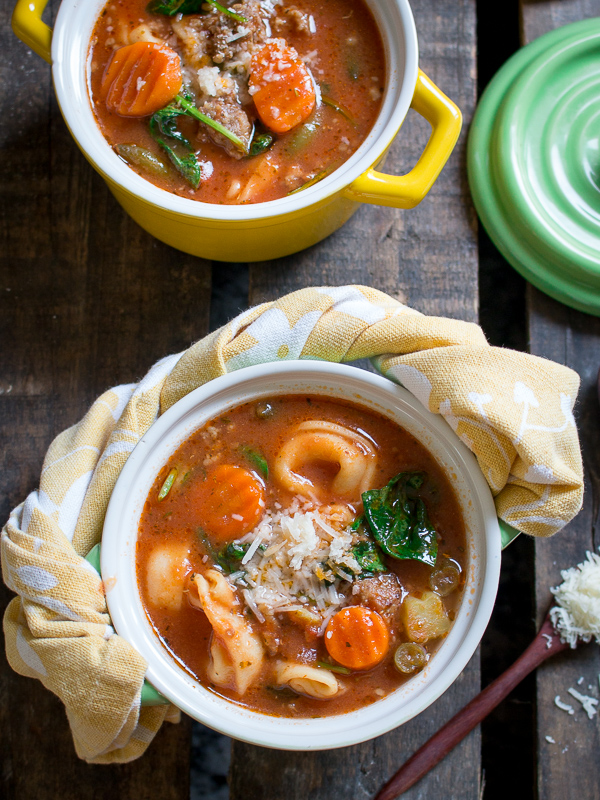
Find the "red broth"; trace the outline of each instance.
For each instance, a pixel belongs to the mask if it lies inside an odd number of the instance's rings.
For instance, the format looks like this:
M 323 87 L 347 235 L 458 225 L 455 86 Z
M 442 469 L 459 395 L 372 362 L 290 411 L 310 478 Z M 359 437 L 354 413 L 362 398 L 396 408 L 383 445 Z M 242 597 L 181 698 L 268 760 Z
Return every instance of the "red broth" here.
M 111 146 L 139 174 L 161 188 L 181 196 L 208 203 L 243 204 L 276 200 L 321 180 L 346 161 L 366 138 L 379 113 L 385 78 L 385 61 L 382 41 L 374 19 L 362 0 L 301 0 L 275 5 L 249 0 L 233 5 L 233 11 L 259 21 L 254 31 L 223 47 L 216 45 L 218 32 L 195 32 L 190 39 L 191 25 L 230 24 L 232 37 L 238 36 L 240 25 L 206 3 L 204 13 L 170 17 L 147 11 L 147 0 L 111 0 L 104 9 L 95 26 L 90 46 L 90 84 L 92 105 L 100 129 Z M 242 151 L 201 122 L 186 116 L 177 118 L 177 129 L 187 137 L 197 164 L 194 186 L 183 177 L 149 131 L 150 116 L 137 117 L 123 116 L 108 109 L 101 82 L 115 51 L 138 40 L 164 42 L 181 57 L 183 68 L 183 89 L 188 91 L 196 107 L 238 133 L 245 143 L 267 133 L 273 137 L 272 147 L 259 155 L 242 156 Z M 272 132 L 262 123 L 248 86 L 251 54 L 256 53 L 266 42 L 275 40 L 293 47 L 318 88 L 313 112 L 285 133 Z M 191 154 L 179 144 L 175 145 L 180 157 Z M 263 12 L 266 24 L 258 18 Z
M 162 643 L 180 665 L 209 689 L 234 702 L 272 716 L 315 717 L 343 713 L 368 705 L 396 689 L 415 673 L 400 673 L 393 662 L 397 648 L 411 642 L 430 659 L 448 631 L 461 599 L 467 555 L 464 524 L 452 487 L 435 459 L 410 434 L 386 418 L 358 407 L 315 396 L 282 396 L 232 409 L 203 427 L 182 444 L 159 473 L 142 512 L 137 547 L 137 570 L 139 587 L 148 618 Z M 238 556 L 228 561 L 224 549 L 227 542 L 248 552 L 266 521 L 319 511 L 335 531 L 331 541 L 340 541 L 363 511 L 360 495 L 352 488 L 346 491 L 335 482 L 340 470 L 323 449 L 308 453 L 311 441 L 293 438 L 321 433 L 324 426 L 333 439 L 347 430 L 360 446 L 369 441 L 373 459 L 367 489 L 382 487 L 400 472 L 419 470 L 426 475 L 420 494 L 437 535 L 438 552 L 434 567 L 415 560 L 400 560 L 381 553 L 384 572 L 353 574 L 347 558 L 339 575 L 331 560 L 318 563 L 311 588 L 291 597 L 300 611 L 279 610 L 258 595 L 264 575 L 277 575 L 276 559 L 287 565 L 288 551 L 278 547 L 278 539 L 268 537 L 245 565 Z M 212 646 L 232 634 L 213 626 L 210 609 L 193 601 L 195 575 L 206 577 L 217 573 L 231 595 L 234 615 L 258 644 L 262 660 L 253 679 L 241 693 L 235 679 L 215 680 Z M 348 669 L 328 653 L 326 617 L 347 607 L 359 607 L 380 615 L 390 643 L 383 659 L 373 667 Z M 238 519 L 241 535 L 234 541 L 235 531 L 213 525 L 216 502 L 206 487 L 216 470 L 238 470 L 262 487 L 261 523 L 246 534 L 244 485 L 237 485 L 229 517 L 224 506 L 220 506 L 222 516 L 229 523 Z M 317 698 L 302 687 L 293 689 L 282 678 L 282 666 L 300 664 L 333 675 L 339 689 L 329 698 Z M 434 595 L 441 609 L 442 628 L 429 637 L 420 635 L 407 611 L 408 603 Z M 302 452 L 293 466 L 313 487 L 300 497 L 282 482 L 281 462 L 290 441 L 298 443 Z M 320 609 L 314 598 L 334 590 L 338 604 Z M 152 565 L 157 552 L 167 554 L 157 579 Z M 312 559 L 304 553 L 299 570 L 305 570 Z M 261 574 L 256 564 L 271 564 Z M 455 583 L 449 587 L 446 579 L 451 572 Z

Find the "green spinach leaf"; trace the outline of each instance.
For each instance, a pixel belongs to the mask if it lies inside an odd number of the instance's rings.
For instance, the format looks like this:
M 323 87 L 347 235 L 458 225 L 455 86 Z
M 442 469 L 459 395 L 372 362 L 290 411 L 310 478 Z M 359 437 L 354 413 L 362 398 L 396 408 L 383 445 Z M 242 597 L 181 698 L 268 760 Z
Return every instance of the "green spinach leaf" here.
M 186 110 L 173 103 L 153 114 L 149 123 L 150 132 L 152 136 L 159 145 L 167 154 L 174 165 L 181 174 L 194 188 L 198 188 L 201 178 L 201 168 L 191 145 L 187 138 L 179 131 L 176 125 L 178 117 L 186 114 Z
M 197 534 L 207 554 L 216 566 L 220 567 L 227 575 L 239 569 L 240 563 L 250 546 L 248 543 L 242 544 L 235 542 L 230 542 L 218 551 L 214 547 L 203 528 L 197 527 Z
M 380 550 L 372 540 L 364 540 L 355 545 L 352 549 L 352 553 L 360 566 L 363 573 L 372 574 L 388 571 L 382 559 Z
M 242 23 L 247 21 L 246 17 L 233 11 L 217 2 L 217 0 L 204 0 L 208 3 L 216 8 L 217 10 L 226 15 L 229 16 L 237 21 Z
M 269 473 L 268 463 L 263 455 L 258 451 L 247 445 L 241 445 L 240 450 L 243 454 L 265 479 L 268 479 Z
M 202 175 L 202 169 L 191 144 L 177 127 L 177 119 L 182 116 L 188 116 L 198 120 L 211 127 L 232 141 L 242 152 L 247 153 L 246 145 L 234 134 L 222 125 L 201 112 L 195 107 L 189 94 L 184 88 L 172 103 L 156 112 L 150 117 L 149 127 L 151 135 L 168 156 L 177 169 L 193 188 L 197 189 L 200 183 Z
M 146 8 L 149 13 L 156 13 L 168 16 L 173 16 L 178 13 L 183 13 L 182 8 L 191 4 L 185 0 L 151 0 L 148 4 Z M 202 0 L 193 0 L 192 4 L 198 8 L 202 5 Z M 189 11 L 186 13 L 193 13 Z
M 434 567 L 437 554 L 437 537 L 435 529 L 429 520 L 425 504 L 419 492 L 426 478 L 424 472 L 404 472 L 397 475 L 382 489 L 366 491 L 362 496 L 366 519 L 376 541 L 385 553 L 397 559 L 413 559 Z
M 230 573 L 237 570 L 241 561 L 248 550 L 250 545 L 248 544 L 240 544 L 236 542 L 230 542 L 217 553 L 217 563 L 223 568 L 226 573 Z
M 168 16 L 173 16 L 177 14 L 194 14 L 203 12 L 202 6 L 206 3 L 213 5 L 216 9 L 239 22 L 247 22 L 245 17 L 220 4 L 215 0 L 151 0 L 147 6 L 147 11 Z
M 231 542 L 215 554 L 215 562 L 228 574 L 234 572 L 242 568 L 241 562 L 250 548 L 250 543 L 245 543 L 241 544 L 237 542 Z M 258 551 L 264 552 L 267 548 L 265 544 L 259 544 Z
M 203 528 L 200 526 L 196 529 L 196 533 L 205 550 L 206 554 L 210 557 L 215 564 L 219 564 L 219 555 L 214 548 L 207 535 Z
M 249 156 L 255 156 L 260 155 L 268 150 L 273 145 L 275 138 L 273 134 L 269 132 L 260 132 L 256 131 L 252 139 L 249 150 Z

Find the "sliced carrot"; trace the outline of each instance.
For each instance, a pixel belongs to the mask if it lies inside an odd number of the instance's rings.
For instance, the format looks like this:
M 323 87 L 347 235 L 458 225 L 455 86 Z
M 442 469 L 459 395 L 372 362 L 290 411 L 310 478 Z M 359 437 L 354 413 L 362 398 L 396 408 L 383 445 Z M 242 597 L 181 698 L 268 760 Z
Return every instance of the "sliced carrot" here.
M 250 471 L 241 467 L 229 464 L 221 464 L 209 471 L 205 480 L 197 482 L 190 490 L 190 498 L 199 523 L 205 531 L 219 542 L 227 542 L 246 534 L 257 525 L 264 513 L 264 485 L 260 478 Z
M 285 133 L 307 119 L 315 106 L 316 98 L 314 87 L 308 69 L 295 50 L 287 45 L 284 40 L 278 39 L 268 43 L 252 56 L 250 69 L 249 88 L 259 115 L 264 125 L 276 133 Z
M 383 618 L 376 612 L 361 606 L 349 606 L 338 611 L 329 622 L 326 629 L 324 639 L 327 651 L 332 658 L 340 664 L 351 669 L 360 670 L 370 669 L 380 663 L 388 652 L 389 646 L 389 633 Z
M 182 85 L 181 64 L 178 54 L 168 46 L 152 42 L 140 41 L 115 50 L 106 68 L 102 79 L 101 94 L 105 101 L 108 109 L 122 116 L 133 117 L 141 117 L 150 115 L 167 105 L 176 97 Z

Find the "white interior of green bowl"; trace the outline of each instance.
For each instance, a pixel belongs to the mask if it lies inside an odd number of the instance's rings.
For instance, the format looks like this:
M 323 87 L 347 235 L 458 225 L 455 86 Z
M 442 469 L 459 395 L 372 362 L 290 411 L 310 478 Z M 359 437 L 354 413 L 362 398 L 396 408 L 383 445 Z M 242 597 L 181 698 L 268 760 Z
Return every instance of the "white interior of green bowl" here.
M 429 413 L 409 392 L 384 378 L 356 368 L 323 362 L 299 361 L 248 367 L 212 381 L 187 395 L 158 419 L 132 452 L 116 484 L 105 519 L 101 556 L 102 578 L 111 589 L 107 592 L 108 607 L 117 632 L 126 639 L 148 660 L 147 678 L 156 689 L 193 718 L 234 738 L 273 748 L 303 750 L 328 749 L 350 745 L 380 735 L 412 718 L 439 697 L 462 671 L 478 645 L 490 617 L 497 590 L 500 565 L 500 536 L 493 500 L 475 458 L 440 416 Z M 425 669 L 388 696 L 359 711 L 318 719 L 292 719 L 264 715 L 223 699 L 207 689 L 185 672 L 161 645 L 144 612 L 136 582 L 135 553 L 138 524 L 145 500 L 161 467 L 188 436 L 207 421 L 241 403 L 274 394 L 316 393 L 349 401 L 388 416 L 417 437 L 438 460 L 455 489 L 466 524 L 468 559 L 463 597 L 451 631 Z

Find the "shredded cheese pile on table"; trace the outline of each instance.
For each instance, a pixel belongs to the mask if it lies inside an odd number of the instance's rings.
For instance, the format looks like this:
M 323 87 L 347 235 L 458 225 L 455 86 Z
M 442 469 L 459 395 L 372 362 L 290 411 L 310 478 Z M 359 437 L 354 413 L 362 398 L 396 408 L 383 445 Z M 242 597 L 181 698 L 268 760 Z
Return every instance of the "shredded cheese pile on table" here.
M 594 638 L 600 645 L 600 555 L 587 551 L 587 560 L 577 566 L 561 572 L 563 583 L 559 586 L 551 589 L 558 604 L 550 612 L 551 621 L 562 641 L 568 643 L 574 649 L 578 641 L 589 642 Z

